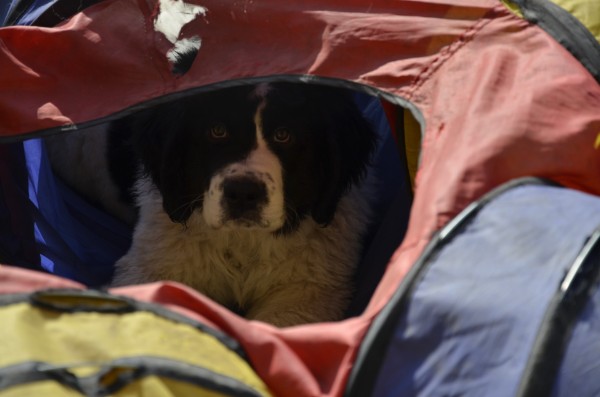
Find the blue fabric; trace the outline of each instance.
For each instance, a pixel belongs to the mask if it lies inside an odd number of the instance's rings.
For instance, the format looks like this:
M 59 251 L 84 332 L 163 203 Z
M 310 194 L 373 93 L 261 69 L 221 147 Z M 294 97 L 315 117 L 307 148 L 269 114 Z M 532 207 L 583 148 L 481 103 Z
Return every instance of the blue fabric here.
M 369 233 L 364 240 L 364 254 L 355 274 L 355 292 L 347 312 L 348 317 L 357 316 L 364 310 L 386 269 L 392 254 L 399 246 L 403 239 L 407 228 L 412 201 L 412 189 L 408 176 L 405 158 L 398 153 L 398 149 L 380 100 L 365 94 L 356 94 L 357 105 L 363 110 L 363 114 L 378 133 L 379 143 L 374 157 L 373 164 L 376 180 L 373 206 L 374 210 L 371 220 L 371 225 Z
M 15 25 L 32 25 L 38 17 L 44 13 L 47 9 L 57 2 L 57 0 L 33 0 L 17 17 Z M 8 22 L 9 16 L 13 13 L 20 3 L 25 3 L 25 0 L 9 0 L 0 2 L 0 26 L 5 26 Z
M 590 298 L 579 320 L 575 325 L 571 338 L 566 350 L 556 381 L 552 397 L 595 397 L 600 396 L 600 299 L 600 289 L 597 288 L 595 292 Z
M 378 136 L 378 144 L 373 159 L 373 165 L 376 178 L 374 212 L 372 220 L 375 226 L 381 222 L 392 202 L 397 199 L 398 194 L 408 198 L 404 202 L 404 208 L 410 209 L 412 190 L 410 183 L 407 179 L 406 162 L 400 155 L 385 113 L 379 99 L 366 94 L 357 93 L 355 97 L 357 104 L 362 111 L 363 115 L 370 123 Z M 402 232 L 406 225 L 398 225 L 398 231 Z
M 562 279 L 589 235 L 600 225 L 600 199 L 580 192 L 553 187 L 529 185 L 505 192 L 483 208 L 468 226 L 433 257 L 421 280 L 417 284 L 406 309 L 401 315 L 378 377 L 373 396 L 445 396 L 502 397 L 515 395 L 544 314 Z M 560 396 L 589 396 L 598 394 L 585 394 L 563 387 Z M 598 359 L 588 356 L 587 367 L 593 368 Z M 574 359 L 586 349 L 583 345 L 573 352 Z M 581 383 L 588 373 L 584 372 L 578 375 Z M 588 332 L 590 322 L 581 325 Z M 598 375 L 597 365 L 592 373 Z M 595 346 L 599 339 L 595 333 Z
M 25 206 L 27 214 L 21 218 L 21 222 L 29 222 L 31 233 L 20 235 L 18 239 L 13 235 L 0 236 L 0 241 L 4 242 L 3 251 L 19 252 L 21 246 L 36 247 L 39 258 L 37 264 L 48 272 L 79 281 L 90 286 L 100 286 L 109 282 L 112 275 L 112 267 L 115 261 L 126 252 L 130 244 L 131 232 L 130 228 L 92 205 L 72 191 L 53 175 L 43 144 L 40 139 L 32 139 L 19 144 L 12 145 L 12 150 L 20 150 L 19 145 L 22 145 L 23 156 L 14 156 L 9 166 L 11 170 L 25 169 L 27 173 L 27 185 L 16 180 L 12 182 L 21 186 L 18 190 L 21 201 L 20 205 Z M 16 264 L 22 264 L 23 258 L 17 258 Z M 6 208 L 7 212 L 14 208 Z M 20 212 L 25 212 L 21 207 Z M 11 246 L 5 246 L 10 242 Z
M 27 198 L 27 186 L 28 176 L 24 166 L 14 167 L 15 164 L 24 164 L 24 152 L 21 144 L 14 144 L 10 145 L 0 145 L 0 262 L 9 263 L 37 270 L 41 270 L 39 257 L 33 237 L 33 230 Z
M 35 228 L 35 237 L 39 247 L 42 267 L 50 272 L 96 286 L 107 283 L 112 275 L 112 266 L 117 259 L 124 254 L 130 245 L 131 231 L 129 227 L 88 203 L 54 177 L 41 140 L 35 139 L 24 142 L 29 179 L 29 198 L 33 206 L 33 217 Z

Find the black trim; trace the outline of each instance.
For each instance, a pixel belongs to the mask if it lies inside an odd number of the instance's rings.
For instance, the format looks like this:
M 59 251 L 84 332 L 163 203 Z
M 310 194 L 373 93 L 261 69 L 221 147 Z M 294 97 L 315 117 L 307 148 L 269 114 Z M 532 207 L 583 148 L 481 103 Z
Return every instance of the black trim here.
M 136 311 L 142 311 L 149 312 L 171 321 L 188 325 L 215 338 L 223 345 L 248 362 L 247 356 L 238 341 L 218 330 L 157 304 L 138 301 L 128 297 L 115 295 L 106 292 L 94 290 L 60 289 L 48 289 L 30 293 L 10 294 L 0 295 L 0 307 L 21 303 L 27 303 L 43 309 L 69 313 L 78 312 L 125 313 Z M 81 298 L 80 302 L 68 302 Z
M 12 305 L 14 304 L 25 303 L 23 302 L 29 303 L 29 298 L 31 295 L 31 293 L 16 293 L 12 294 L 0 294 L 0 308 L 4 306 Z
M 136 380 L 142 377 L 150 375 L 155 375 L 182 381 L 204 387 L 214 391 L 223 393 L 233 396 L 244 396 L 252 397 L 262 395 L 258 392 L 239 380 L 217 373 L 211 371 L 205 368 L 159 357 L 130 357 L 126 358 L 118 359 L 110 363 L 109 368 L 99 375 L 101 377 L 108 375 L 115 369 L 128 368 L 139 368 L 132 372 L 129 372 L 124 375 L 119 375 L 115 381 L 110 385 L 106 389 L 109 394 L 116 392 L 123 387 Z
M 154 106 L 184 98 L 194 95 L 232 87 L 270 82 L 291 82 L 323 85 L 347 89 L 368 94 L 377 98 L 382 98 L 393 104 L 410 110 L 423 129 L 424 125 L 424 119 L 422 114 L 416 106 L 407 100 L 401 97 L 370 86 L 343 79 L 323 77 L 311 75 L 293 75 L 284 74 L 228 80 L 176 92 L 148 100 L 104 117 L 79 124 L 54 127 L 11 136 L 0 136 L 0 144 L 21 142 L 28 139 L 45 137 L 61 133 L 88 128 L 117 120 Z
M 536 185 L 559 186 L 553 182 L 539 178 L 528 177 L 516 179 L 498 187 L 467 207 L 443 228 L 435 233 L 421 255 L 404 278 L 390 300 L 373 321 L 362 342 L 344 393 L 344 397 L 364 397 L 372 395 L 382 365 L 386 357 L 386 352 L 395 330 L 401 313 L 406 309 L 414 290 L 423 277 L 429 265 L 440 250 L 468 225 L 485 205 L 497 197 L 514 188 L 526 185 Z
M 15 386 L 38 381 L 52 380 L 77 391 L 87 396 L 108 396 L 114 394 L 124 387 L 146 376 L 158 376 L 184 382 L 210 390 L 232 396 L 249 397 L 261 397 L 261 393 L 237 379 L 211 371 L 202 367 L 166 358 L 151 356 L 140 356 L 134 357 L 121 358 L 105 363 L 80 363 L 72 365 L 58 365 L 41 362 L 29 362 L 11 366 L 0 369 L 0 391 Z M 98 366 L 102 368 L 94 375 L 78 378 L 69 370 L 73 368 Z
M 44 370 L 45 363 L 39 362 L 27 362 L 0 368 L 0 391 L 19 385 L 41 381 L 55 381 L 61 384 L 84 394 L 83 390 L 78 384 L 77 378 L 67 370 L 63 368 L 59 369 L 57 368 L 51 371 Z
M 517 395 L 519 397 L 527 397 L 550 396 L 555 388 L 554 380 L 559 372 L 562 360 L 574 326 L 588 302 L 590 296 L 600 280 L 600 228 L 597 228 L 587 241 L 573 263 L 546 311 L 522 377 Z
M 76 312 L 124 313 L 131 312 L 136 310 L 136 303 L 131 299 L 125 297 L 113 295 L 94 290 L 51 289 L 47 290 L 36 291 L 29 296 L 29 302 L 34 306 L 49 310 L 71 313 Z
M 519 7 L 526 20 L 539 26 L 548 33 L 572 54 L 576 58 L 583 64 L 600 84 L 600 44 L 588 29 L 575 17 L 564 9 L 548 0 L 510 0 Z

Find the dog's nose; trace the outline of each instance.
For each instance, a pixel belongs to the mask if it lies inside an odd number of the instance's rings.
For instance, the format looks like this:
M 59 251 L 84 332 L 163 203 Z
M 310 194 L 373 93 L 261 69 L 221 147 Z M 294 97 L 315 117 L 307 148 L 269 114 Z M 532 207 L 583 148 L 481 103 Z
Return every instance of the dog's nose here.
M 262 204 L 266 202 L 267 198 L 267 192 L 266 185 L 261 181 L 251 178 L 226 179 L 223 184 L 223 196 L 227 203 L 230 209 L 232 209 L 241 216 L 244 212 L 257 209 Z

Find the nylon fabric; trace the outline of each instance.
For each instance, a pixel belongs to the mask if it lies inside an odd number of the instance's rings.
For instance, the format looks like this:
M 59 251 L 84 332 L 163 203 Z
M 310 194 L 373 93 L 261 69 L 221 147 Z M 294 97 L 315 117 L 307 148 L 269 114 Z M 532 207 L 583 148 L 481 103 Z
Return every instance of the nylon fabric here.
M 217 339 L 189 325 L 165 319 L 151 312 L 141 311 L 117 314 L 94 312 L 66 312 L 33 307 L 26 302 L 0 306 L 0 316 L 3 322 L 12 326 L 0 328 L 0 350 L 0 369 L 21 363 L 38 362 L 60 367 L 65 366 L 71 373 L 80 378 L 92 375 L 101 370 L 103 366 L 122 357 L 151 357 L 164 358 L 203 369 L 208 374 L 213 373 L 219 376 L 235 380 L 255 390 L 257 394 L 268 396 L 270 392 L 252 369 L 239 355 L 222 345 Z M 135 391 L 142 392 L 156 389 L 157 393 L 151 396 L 177 396 L 178 391 L 193 390 L 198 394 L 198 385 L 171 382 L 167 384 L 155 376 L 144 380 L 138 385 L 130 385 L 128 393 L 125 389 L 122 395 Z M 57 385 L 42 381 L 32 389 L 26 388 L 30 392 L 62 388 Z M 224 395 L 207 388 L 207 395 Z M 78 302 L 75 295 L 72 302 Z M 85 297 L 80 301 L 85 305 Z
M 254 1 L 245 3 L 210 0 L 201 3 L 210 11 L 182 29 L 181 37 L 201 37 L 201 47 L 191 70 L 180 76 L 173 76 L 167 54 L 173 44 L 153 28 L 158 9 L 156 1 L 108 0 L 87 9 L 56 28 L 16 27 L 0 29 L 0 135 L 5 142 L 76 129 L 115 118 L 156 102 L 178 98 L 192 92 L 268 78 L 332 84 L 353 84 L 356 88 L 392 99 L 419 113 L 422 137 L 419 167 L 415 177 L 415 193 L 408 230 L 363 314 L 339 323 L 295 327 L 283 330 L 243 320 L 187 288 L 166 283 L 122 290 L 126 293 L 176 308 L 187 315 L 207 321 L 239 339 L 257 371 L 275 394 L 305 396 L 340 396 L 358 346 L 376 314 L 381 310 L 429 241 L 431 235 L 478 198 L 505 182 L 526 175 L 543 176 L 580 191 L 600 195 L 600 157 L 595 143 L 600 132 L 600 86 L 580 63 L 541 28 L 521 20 L 496 0 L 375 1 L 371 2 L 326 0 L 299 2 Z M 1 277 L 21 279 L 22 284 L 2 283 L 6 289 L 30 288 L 34 283 L 3 268 Z M 386 232 L 398 237 L 402 231 L 389 227 Z
M 515 395 L 549 303 L 555 295 L 561 282 L 587 238 L 600 224 L 600 198 L 558 187 L 522 186 L 505 192 L 486 205 L 464 229 L 446 245 L 439 248 L 428 264 L 423 277 L 414 288 L 407 306 L 402 312 L 372 395 L 381 396 L 502 396 Z M 591 396 L 590 392 L 573 394 L 573 390 L 562 386 L 556 396 Z M 568 379 L 571 374 L 589 374 L 580 369 L 563 375 Z M 580 387 L 595 389 L 594 381 Z M 587 331 L 587 339 L 596 333 Z M 593 358 L 587 365 L 594 366 Z
M 575 16 L 578 20 L 582 22 L 600 43 L 600 7 L 596 1 L 592 0 L 550 0 L 554 3 L 560 6 L 567 11 Z
M 148 376 L 137 382 L 127 385 L 118 393 L 112 395 L 117 396 L 135 396 L 168 397 L 187 396 L 198 395 L 201 391 L 201 395 L 207 397 L 227 397 L 227 394 L 220 393 L 209 390 L 200 390 L 195 386 L 191 386 L 186 383 L 152 376 Z M 5 397 L 42 396 L 79 397 L 83 395 L 78 392 L 51 381 L 41 381 L 34 384 L 16 386 L 3 392 L 0 390 L 0 396 Z
M 593 397 L 600 395 L 600 385 L 592 380 L 600 378 L 600 369 L 597 364 L 597 358 L 600 354 L 600 346 L 598 342 L 600 333 L 600 316 L 598 310 L 600 303 L 600 289 L 596 288 L 595 292 L 591 294 L 588 302 L 579 320 L 573 328 L 572 335 L 567 345 L 565 354 L 556 380 L 555 387 L 552 393 L 552 397 L 569 396 Z
M 1 308 L 2 315 L 8 323 L 14 324 L 13 329 L 3 331 L 2 340 L 13 342 L 3 348 L 4 354 L 0 361 L 0 365 L 6 366 L 29 361 L 51 362 L 58 365 L 71 363 L 77 360 L 78 355 L 87 356 L 91 362 L 113 360 L 122 356 L 163 356 L 206 368 L 214 372 L 229 374 L 235 373 L 243 379 L 253 380 L 252 371 L 246 366 L 232 366 L 233 362 L 238 361 L 239 357 L 225 349 L 211 337 L 200 333 L 192 327 L 162 319 L 150 313 L 140 312 L 124 315 L 117 314 L 75 313 L 68 315 L 41 310 L 32 310 L 27 303 Z M 202 354 L 188 354 L 191 352 L 202 352 Z M 73 346 L 80 347 L 74 351 Z
M 600 42 L 600 8 L 595 0 L 548 0 L 564 9 L 573 15 L 593 34 L 596 39 Z M 505 6 L 512 12 L 521 17 L 523 17 L 518 6 L 510 0 L 502 0 Z

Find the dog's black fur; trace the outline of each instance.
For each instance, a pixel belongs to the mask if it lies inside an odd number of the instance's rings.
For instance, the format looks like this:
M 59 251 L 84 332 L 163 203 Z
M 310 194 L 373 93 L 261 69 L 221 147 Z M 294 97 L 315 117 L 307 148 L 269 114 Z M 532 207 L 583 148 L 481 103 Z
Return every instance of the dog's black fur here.
M 133 186 L 138 176 L 137 164 L 141 162 L 144 172 L 149 174 L 163 197 L 164 210 L 174 222 L 184 223 L 195 209 L 203 205 L 200 199 L 189 205 L 192 198 L 201 197 L 206 190 L 213 174 L 226 165 L 243 159 L 257 145 L 255 133 L 254 117 L 260 98 L 255 95 L 255 86 L 243 85 L 192 96 L 160 105 L 115 122 L 111 127 L 109 143 L 109 160 L 112 177 L 119 186 L 124 202 L 133 203 Z M 269 147 L 278 156 L 284 171 L 284 195 L 287 212 L 285 225 L 279 232 L 292 233 L 306 216 L 311 216 L 319 224 L 326 225 L 333 219 L 340 196 L 354 183 L 363 177 L 376 141 L 375 135 L 355 104 L 351 91 L 337 88 L 298 83 L 271 83 L 265 97 L 267 105 L 263 114 L 264 135 Z M 231 135 L 228 140 L 218 141 L 207 136 L 207 131 L 216 124 L 224 124 Z M 290 143 L 278 144 L 273 138 L 275 131 L 282 128 L 288 129 L 292 136 Z

